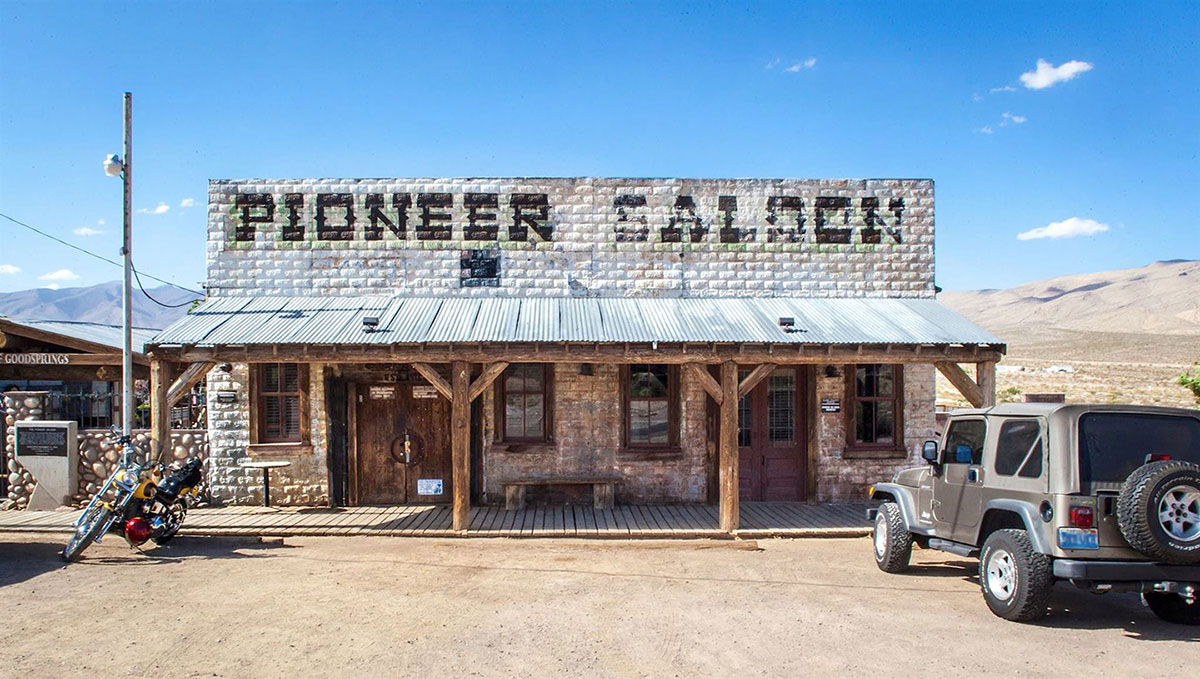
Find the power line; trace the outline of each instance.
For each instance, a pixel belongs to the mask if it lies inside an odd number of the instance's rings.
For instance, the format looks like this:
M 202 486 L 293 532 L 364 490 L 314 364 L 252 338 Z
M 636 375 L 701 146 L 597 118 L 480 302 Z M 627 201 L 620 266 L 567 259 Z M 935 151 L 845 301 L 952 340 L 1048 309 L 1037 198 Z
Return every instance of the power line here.
M 193 305 L 198 300 L 191 300 L 178 304 L 168 304 L 160 301 L 151 296 L 146 290 L 141 282 L 139 273 L 133 265 L 131 260 L 131 269 L 139 288 L 144 296 L 152 302 L 160 306 L 173 309 Z
M 70 243 L 5 214 L 0 212 L 1 217 L 43 236 L 82 253 L 118 267 L 123 268 L 123 264 Z M 203 292 L 192 290 L 147 273 L 148 278 L 193 294 L 204 296 Z M 152 301 L 158 302 L 151 297 Z

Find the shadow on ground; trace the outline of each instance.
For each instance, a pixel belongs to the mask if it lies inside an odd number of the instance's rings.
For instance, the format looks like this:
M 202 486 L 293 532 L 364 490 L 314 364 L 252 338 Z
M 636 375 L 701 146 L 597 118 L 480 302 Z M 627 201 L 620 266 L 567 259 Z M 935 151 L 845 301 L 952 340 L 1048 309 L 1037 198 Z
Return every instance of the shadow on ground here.
M 161 547 L 149 542 L 143 550 L 128 549 L 120 536 L 113 534 L 106 537 L 102 547 L 107 548 L 98 550 L 93 546 L 75 562 L 67 565 L 59 558 L 63 543 L 55 540 L 9 541 L 0 542 L 0 587 L 15 584 L 55 570 L 66 568 L 83 568 L 99 565 L 120 565 L 133 567 L 174 563 L 195 559 L 233 559 L 260 558 L 269 556 L 268 552 L 293 548 L 284 544 L 282 539 L 269 539 L 226 537 L 180 537 Z M 120 546 L 122 550 L 114 552 L 112 545 Z

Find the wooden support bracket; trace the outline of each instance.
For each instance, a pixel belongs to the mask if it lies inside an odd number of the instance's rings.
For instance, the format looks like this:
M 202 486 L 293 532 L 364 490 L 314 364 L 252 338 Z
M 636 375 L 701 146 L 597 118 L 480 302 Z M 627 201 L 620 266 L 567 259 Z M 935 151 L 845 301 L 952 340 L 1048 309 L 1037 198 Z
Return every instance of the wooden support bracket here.
M 469 400 L 473 401 L 477 398 L 502 374 L 509 364 L 506 362 L 495 362 L 486 366 L 481 373 L 471 384 L 469 391 Z
M 739 398 L 745 397 L 751 390 L 777 367 L 774 363 L 763 363 L 754 368 L 750 373 L 738 386 L 738 394 Z
M 185 370 L 168 388 L 166 396 L 166 405 L 169 409 L 202 380 L 216 364 L 211 362 L 197 362 L 189 365 Z
M 691 376 L 699 383 L 718 406 L 722 404 L 723 400 L 723 396 L 721 385 L 713 378 L 704 365 L 695 363 L 689 363 L 685 365 Z
M 985 399 L 983 391 L 977 383 L 956 363 L 940 361 L 935 363 L 936 367 L 969 402 L 975 407 L 984 407 Z M 994 392 L 992 399 L 994 404 Z
M 432 366 L 426 363 L 413 363 L 413 368 L 421 375 L 445 398 L 449 401 L 453 402 L 453 396 L 451 387 Z

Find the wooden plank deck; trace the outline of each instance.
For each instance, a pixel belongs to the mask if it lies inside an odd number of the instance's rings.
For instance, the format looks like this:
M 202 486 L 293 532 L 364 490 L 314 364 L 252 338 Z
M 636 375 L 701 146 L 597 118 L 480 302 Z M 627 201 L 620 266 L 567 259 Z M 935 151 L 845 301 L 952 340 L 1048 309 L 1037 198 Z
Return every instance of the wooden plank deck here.
M 468 537 L 692 538 L 730 537 L 719 530 L 717 508 L 709 505 L 683 504 L 679 505 L 620 505 L 608 510 L 598 510 L 588 505 L 535 506 L 511 512 L 496 506 L 472 507 Z M 311 536 L 381 535 L 427 537 L 462 537 L 452 530 L 450 508 L 445 505 L 414 505 L 404 506 L 336 508 L 235 506 L 197 509 L 189 513 L 182 532 L 186 535 Z M 742 538 L 862 536 L 869 532 L 864 503 L 813 504 L 780 502 L 742 502 L 741 507 L 741 529 L 735 534 Z M 68 533 L 79 512 L 44 512 L 0 511 L 0 533 Z

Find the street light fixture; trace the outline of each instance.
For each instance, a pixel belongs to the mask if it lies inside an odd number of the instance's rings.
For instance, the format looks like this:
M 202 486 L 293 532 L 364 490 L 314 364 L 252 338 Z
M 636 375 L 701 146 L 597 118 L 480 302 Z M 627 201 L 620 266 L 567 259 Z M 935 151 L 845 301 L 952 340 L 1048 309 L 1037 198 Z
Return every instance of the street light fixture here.
M 123 245 L 121 250 L 124 271 L 122 304 L 123 308 L 122 379 L 122 431 L 125 436 L 132 435 L 134 406 L 133 391 L 132 332 L 131 281 L 132 260 L 131 255 L 131 93 L 126 92 L 123 99 L 124 107 L 124 143 L 123 156 L 109 153 L 104 162 L 104 169 L 107 176 L 120 176 L 123 181 Z

